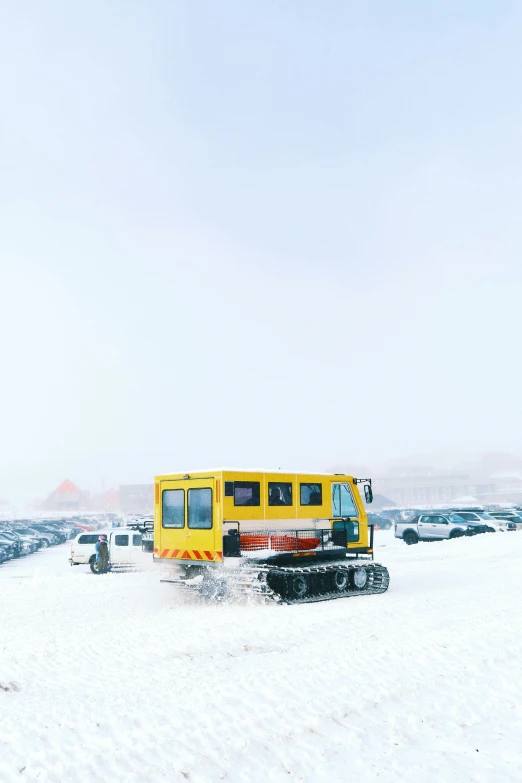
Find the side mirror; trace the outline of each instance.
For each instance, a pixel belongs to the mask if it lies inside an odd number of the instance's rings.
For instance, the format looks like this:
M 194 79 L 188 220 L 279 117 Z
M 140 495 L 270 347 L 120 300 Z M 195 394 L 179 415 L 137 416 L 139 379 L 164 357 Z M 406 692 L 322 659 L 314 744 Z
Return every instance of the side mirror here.
M 373 495 L 372 488 L 370 484 L 365 484 L 364 487 L 364 491 L 365 499 L 367 504 L 371 504 L 373 500 Z

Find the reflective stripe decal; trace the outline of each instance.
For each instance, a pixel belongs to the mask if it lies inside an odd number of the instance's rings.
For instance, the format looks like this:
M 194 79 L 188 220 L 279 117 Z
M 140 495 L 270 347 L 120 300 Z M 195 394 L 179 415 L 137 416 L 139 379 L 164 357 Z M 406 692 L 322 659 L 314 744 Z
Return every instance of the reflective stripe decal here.
M 208 550 L 195 550 L 165 549 L 160 552 L 159 548 L 155 548 L 155 552 L 159 557 L 164 558 L 186 560 L 193 560 L 203 562 L 214 562 L 222 560 L 222 552 L 212 552 Z

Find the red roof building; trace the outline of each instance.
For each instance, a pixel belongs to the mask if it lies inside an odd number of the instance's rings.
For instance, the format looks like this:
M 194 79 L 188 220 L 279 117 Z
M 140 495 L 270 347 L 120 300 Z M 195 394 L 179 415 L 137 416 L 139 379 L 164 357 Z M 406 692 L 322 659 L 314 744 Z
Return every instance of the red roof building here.
M 70 480 L 66 479 L 59 486 L 56 490 L 50 494 L 44 503 L 43 508 L 50 510 L 59 511 L 66 510 L 70 511 L 75 510 L 85 509 L 89 507 L 89 493 L 81 490 Z

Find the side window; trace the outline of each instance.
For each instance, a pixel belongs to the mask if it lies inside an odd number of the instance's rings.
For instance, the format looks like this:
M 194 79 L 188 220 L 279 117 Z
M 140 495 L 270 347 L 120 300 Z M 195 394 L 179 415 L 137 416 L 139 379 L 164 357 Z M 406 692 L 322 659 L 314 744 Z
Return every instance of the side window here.
M 176 489 L 174 490 L 164 490 L 162 494 L 162 524 L 163 528 L 183 528 L 185 523 L 184 519 L 185 513 L 185 491 L 182 489 Z
M 423 523 L 427 523 L 430 522 L 430 517 L 426 515 L 421 515 L 419 518 L 419 522 Z
M 192 529 L 212 529 L 212 490 L 209 488 L 195 488 L 188 490 L 188 527 Z
M 260 482 L 237 481 L 233 482 L 234 490 L 234 506 L 260 506 Z
M 346 483 L 341 484 L 334 483 L 336 484 L 332 484 L 332 513 L 333 517 L 358 517 L 358 511 L 354 501 L 350 486 Z
M 132 541 L 132 545 L 135 546 L 141 546 L 142 544 L 142 536 L 139 534 L 133 534 Z
M 300 483 L 300 502 L 301 506 L 322 506 L 322 484 L 314 484 Z
M 234 482 L 229 481 L 225 481 L 224 488 L 224 493 L 225 497 L 233 497 L 234 495 Z
M 458 512 L 458 516 L 461 517 L 466 520 L 477 520 L 480 518 L 475 514 L 467 512 Z
M 98 538 L 98 534 L 94 534 L 96 535 L 82 535 L 78 540 L 78 544 L 94 544 L 97 542 Z
M 445 524 L 446 522 L 445 518 L 441 516 L 435 515 L 430 517 L 430 520 L 432 524 Z
M 289 482 L 268 482 L 268 506 L 292 506 L 292 484 Z
M 129 536 L 120 534 L 121 535 L 116 535 L 114 538 L 114 542 L 116 546 L 128 546 L 129 544 Z

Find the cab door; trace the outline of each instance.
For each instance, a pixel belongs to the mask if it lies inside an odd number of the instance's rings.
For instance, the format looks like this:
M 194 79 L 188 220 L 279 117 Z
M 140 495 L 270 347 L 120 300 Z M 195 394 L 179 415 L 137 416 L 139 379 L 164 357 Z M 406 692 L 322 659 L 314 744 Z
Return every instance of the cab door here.
M 359 512 L 350 485 L 346 482 L 332 483 L 332 518 L 350 518 L 349 522 L 339 523 L 333 522 L 333 529 L 336 530 L 341 523 L 343 527 L 347 534 L 347 542 L 355 543 L 360 540 L 361 533 L 359 525 Z
M 115 530 L 111 533 L 110 540 L 110 550 L 109 554 L 111 565 L 121 565 L 131 562 L 131 553 L 132 531 Z
M 345 482 L 341 483 L 332 483 L 332 518 L 343 517 L 348 517 L 355 518 L 360 516 L 349 484 Z
M 444 517 L 437 515 L 422 515 L 419 520 L 419 530 L 422 538 L 438 539 L 447 538 L 448 536 L 448 524 Z
M 160 545 L 157 553 L 160 557 L 171 558 L 185 562 L 213 562 L 222 560 L 222 521 L 218 516 L 215 493 L 219 488 L 220 481 L 211 477 L 202 479 L 186 479 L 163 481 L 161 485 L 162 518 L 160 532 Z

